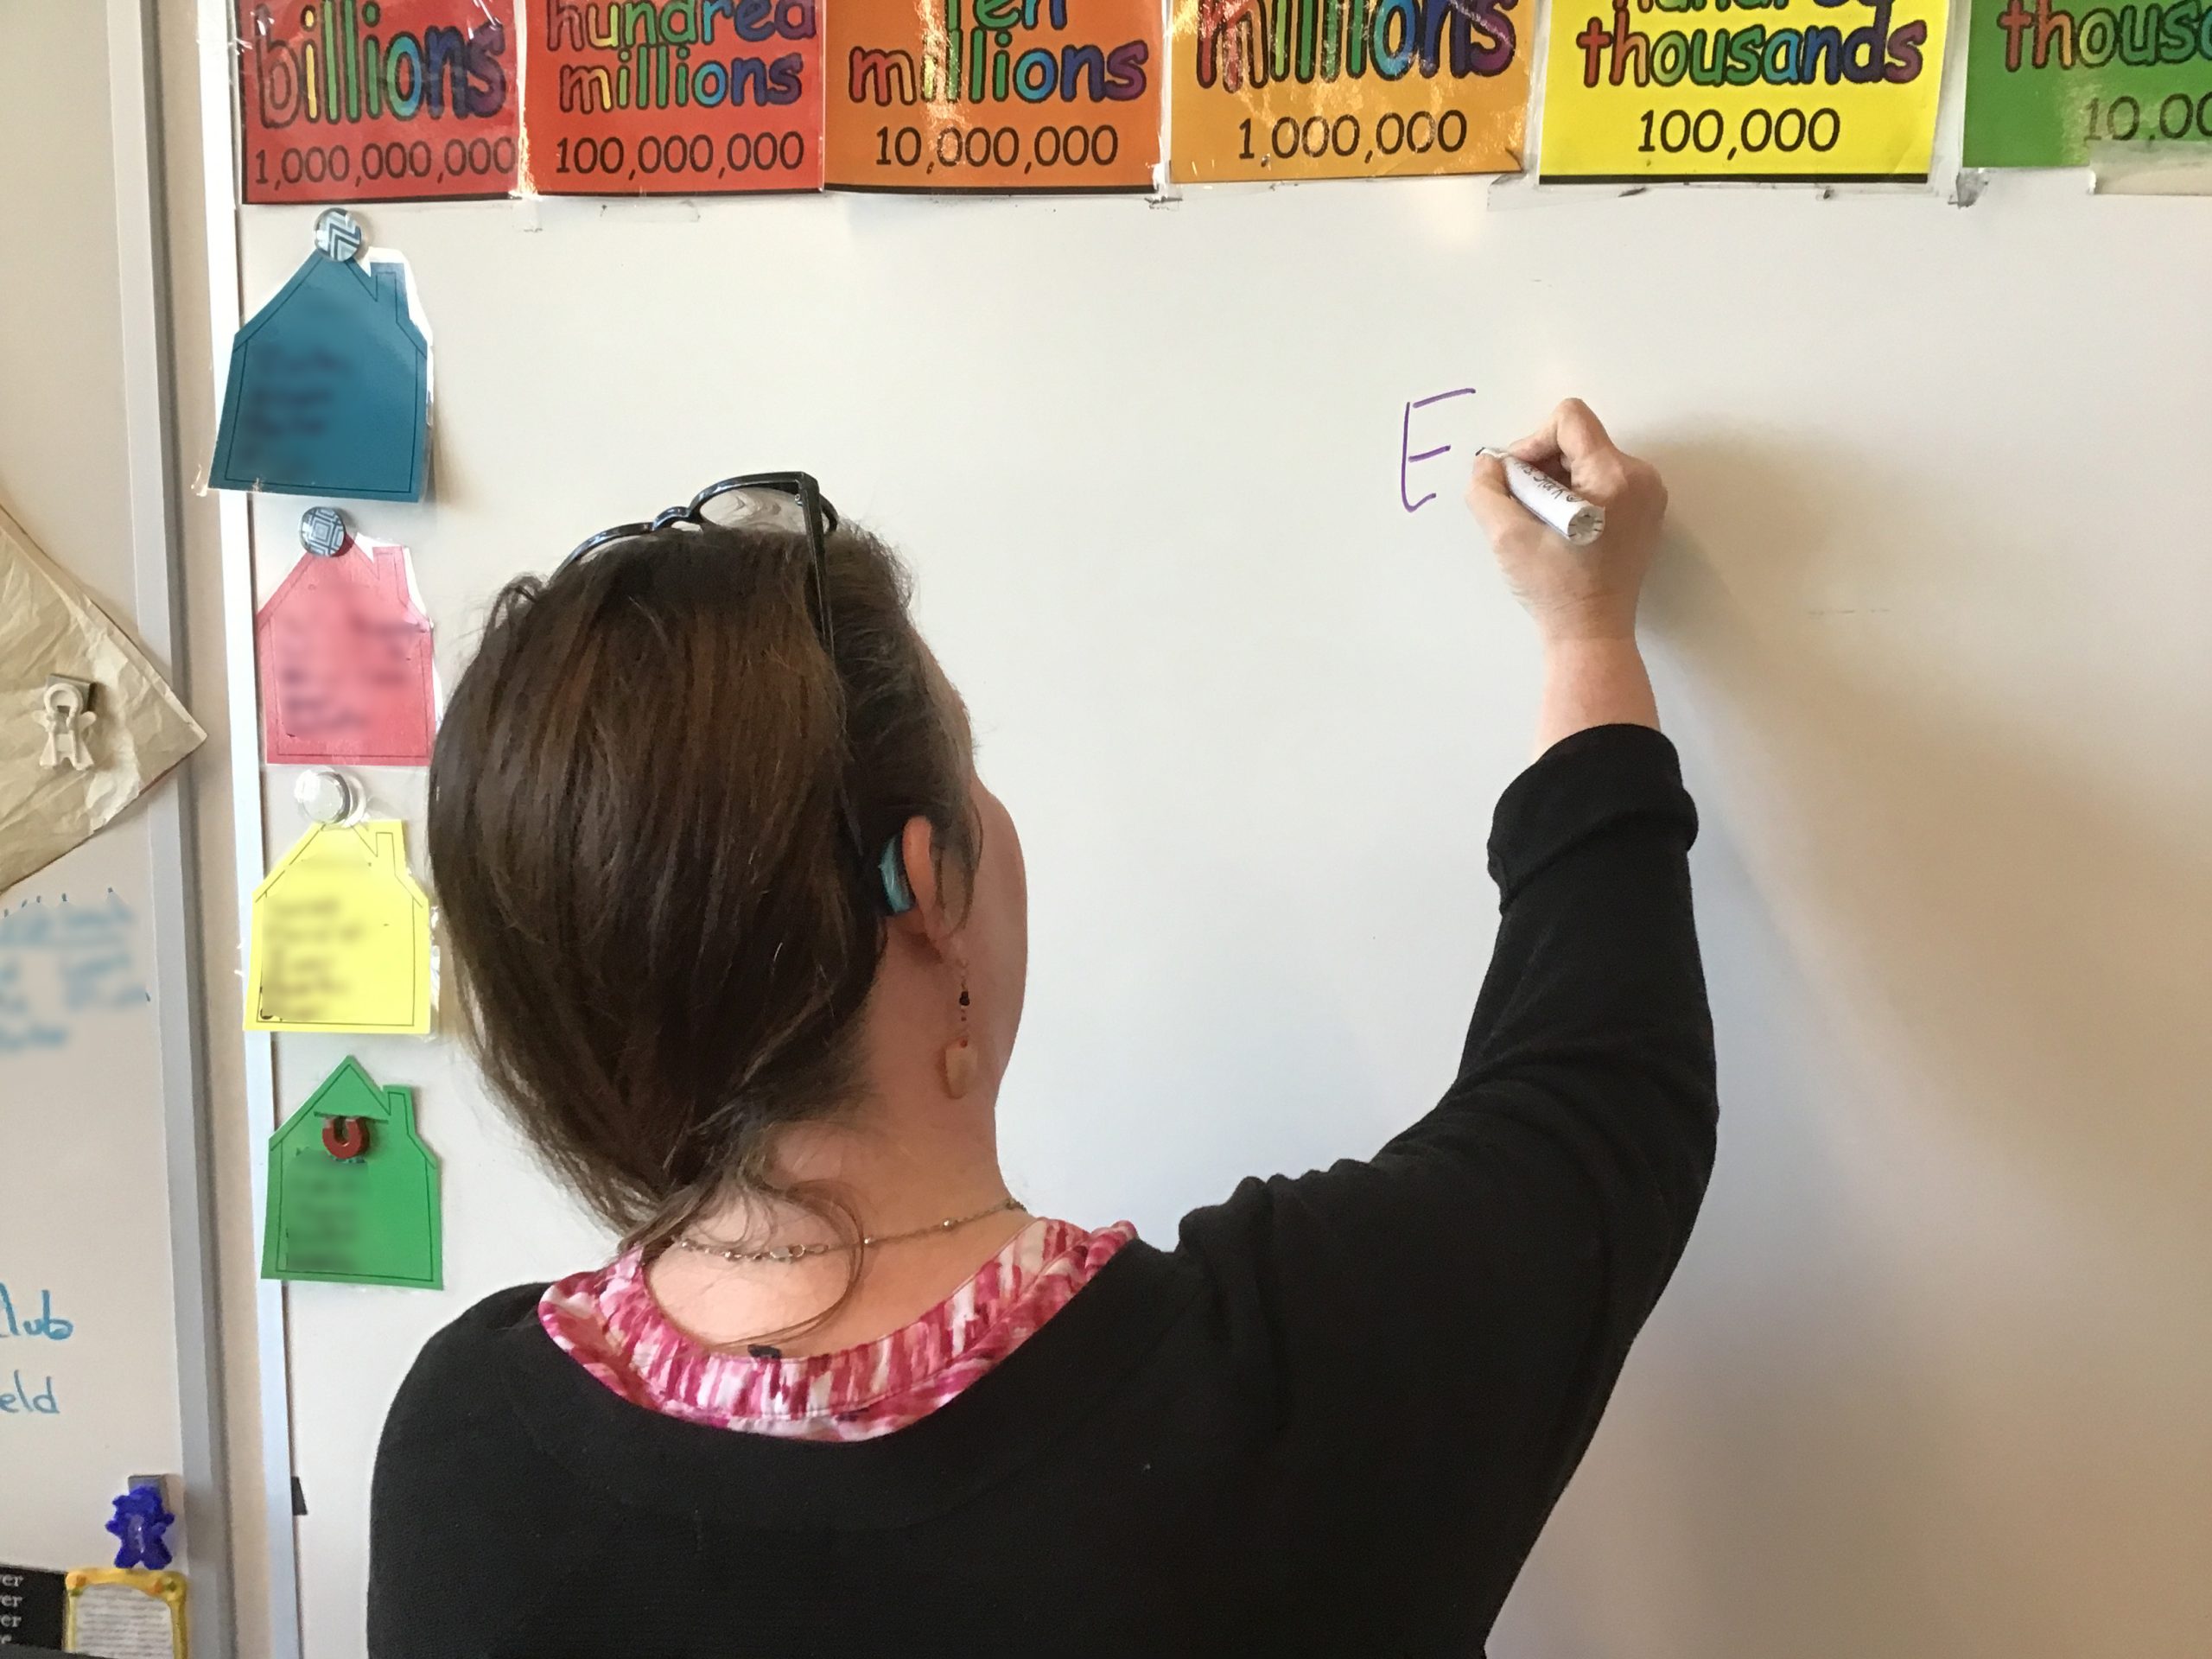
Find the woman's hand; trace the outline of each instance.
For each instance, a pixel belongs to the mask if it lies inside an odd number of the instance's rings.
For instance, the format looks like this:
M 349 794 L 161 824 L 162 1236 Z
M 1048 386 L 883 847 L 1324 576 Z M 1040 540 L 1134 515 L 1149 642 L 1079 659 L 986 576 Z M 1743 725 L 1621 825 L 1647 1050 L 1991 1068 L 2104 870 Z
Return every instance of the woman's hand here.
M 1535 620 L 1547 645 L 1602 639 L 1633 639 L 1638 597 L 1667 507 L 1667 492 L 1655 468 L 1616 447 L 1596 416 L 1577 398 L 1560 404 L 1537 430 L 1510 447 L 1514 457 L 1549 474 L 1606 512 L 1605 531 L 1592 546 L 1577 549 L 1521 505 L 1510 493 L 1504 466 L 1489 456 L 1478 457 L 1468 493 L 1469 505 L 1489 539 L 1510 588 Z
M 1491 457 L 1478 458 L 1468 502 L 1491 544 L 1509 586 L 1538 625 L 1545 647 L 1545 680 L 1536 734 L 1536 753 L 1581 729 L 1607 724 L 1659 725 L 1656 703 L 1635 638 L 1637 603 L 1667 506 L 1667 492 L 1655 467 L 1615 447 L 1598 417 L 1580 400 L 1570 398 L 1559 405 L 1537 430 L 1510 448 L 1514 457 L 1548 472 L 1606 512 L 1605 530 L 1592 545 L 1577 549 L 1521 505 L 1509 493 L 1504 466 Z

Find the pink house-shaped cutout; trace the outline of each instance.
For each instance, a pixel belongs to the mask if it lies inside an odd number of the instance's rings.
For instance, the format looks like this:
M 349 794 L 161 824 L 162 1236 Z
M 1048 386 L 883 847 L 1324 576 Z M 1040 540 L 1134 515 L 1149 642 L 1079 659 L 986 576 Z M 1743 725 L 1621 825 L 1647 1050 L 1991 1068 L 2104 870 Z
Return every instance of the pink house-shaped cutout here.
M 335 556 L 303 556 L 257 615 L 256 639 L 266 759 L 270 764 L 426 766 L 430 758 L 437 715 L 431 625 L 416 594 L 406 548 L 353 538 Z

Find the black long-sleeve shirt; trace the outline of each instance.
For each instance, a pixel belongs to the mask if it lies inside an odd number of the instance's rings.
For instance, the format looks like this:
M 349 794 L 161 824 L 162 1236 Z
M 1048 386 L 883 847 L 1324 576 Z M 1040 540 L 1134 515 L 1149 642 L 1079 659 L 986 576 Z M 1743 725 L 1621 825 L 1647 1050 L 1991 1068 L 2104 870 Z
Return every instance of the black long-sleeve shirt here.
M 1671 744 L 1651 730 L 1619 726 L 1584 732 L 1554 747 L 1499 802 L 1489 856 L 1503 920 L 1457 1077 L 1437 1107 L 1367 1161 L 1241 1185 L 1226 1203 L 1192 1212 L 1173 1251 L 1133 1243 L 998 1368 L 921 1421 L 876 1440 L 830 1445 L 753 1436 L 664 1417 L 620 1399 L 553 1344 L 536 1319 L 538 1285 L 493 1295 L 428 1344 L 388 1419 L 374 1484 L 369 1627 L 375 1659 L 453 1656 L 896 1656 L 1455 1655 L 1478 1653 L 1511 1582 L 1588 1442 L 1628 1351 L 1685 1245 L 1713 1159 L 1715 1071 L 1685 858 L 1696 826 Z

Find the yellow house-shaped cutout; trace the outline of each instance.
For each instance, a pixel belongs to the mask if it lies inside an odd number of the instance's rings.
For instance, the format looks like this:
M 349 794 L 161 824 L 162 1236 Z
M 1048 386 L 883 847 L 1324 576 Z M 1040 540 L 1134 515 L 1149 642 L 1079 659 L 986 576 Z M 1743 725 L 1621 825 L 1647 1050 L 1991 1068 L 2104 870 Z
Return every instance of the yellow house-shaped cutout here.
M 253 894 L 245 1028 L 269 1031 L 426 1034 L 431 1028 L 433 1002 L 429 900 L 407 868 L 404 823 L 394 820 L 310 828 Z

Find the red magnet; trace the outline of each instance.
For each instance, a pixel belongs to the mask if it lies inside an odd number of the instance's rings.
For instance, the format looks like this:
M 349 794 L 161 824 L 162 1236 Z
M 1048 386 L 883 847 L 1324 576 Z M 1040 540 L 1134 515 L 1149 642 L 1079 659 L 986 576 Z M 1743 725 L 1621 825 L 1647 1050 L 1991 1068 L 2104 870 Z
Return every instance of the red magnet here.
M 323 1119 L 321 1132 L 322 1143 L 333 1157 L 340 1160 L 351 1160 L 363 1157 L 368 1149 L 369 1131 L 367 1120 L 356 1116 L 332 1116 Z

